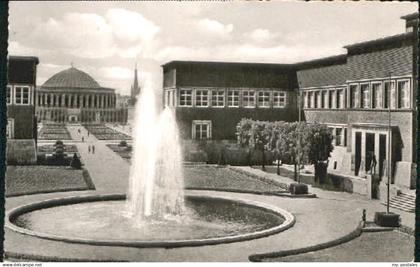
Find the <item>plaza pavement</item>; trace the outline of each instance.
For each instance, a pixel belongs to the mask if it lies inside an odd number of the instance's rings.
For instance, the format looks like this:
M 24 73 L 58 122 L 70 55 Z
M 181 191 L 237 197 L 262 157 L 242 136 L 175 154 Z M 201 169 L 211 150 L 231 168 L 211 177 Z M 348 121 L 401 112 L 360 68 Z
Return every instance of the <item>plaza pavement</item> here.
M 362 210 L 367 209 L 368 219 L 372 219 L 374 211 L 382 211 L 386 208 L 376 200 L 368 200 L 363 196 L 341 192 L 326 191 L 310 187 L 310 192 L 317 194 L 318 198 L 301 198 L 297 199 L 249 194 L 191 190 L 191 194 L 218 196 L 234 196 L 242 199 L 262 202 L 280 207 L 290 212 L 295 216 L 296 222 L 293 227 L 281 233 L 258 239 L 233 243 L 206 246 L 173 248 L 169 249 L 161 248 L 144 248 L 97 246 L 63 242 L 43 239 L 14 232 L 7 228 L 5 230 L 5 251 L 9 252 L 46 257 L 45 262 L 49 259 L 73 259 L 90 260 L 149 261 L 223 261 L 232 261 L 241 262 L 248 261 L 248 255 L 301 248 L 330 241 L 344 236 L 355 230 L 361 220 Z M 66 192 L 21 196 L 6 199 L 6 210 L 17 206 L 47 199 L 78 195 L 106 194 L 111 193 L 122 193 L 126 191 L 129 169 L 129 164 L 106 146 L 107 141 L 99 141 L 91 134 L 88 138 L 86 129 L 80 126 L 68 126 L 69 131 L 74 139 L 86 168 L 89 172 L 96 187 L 96 191 Z M 247 167 L 241 167 L 242 170 L 283 182 L 290 183 L 291 179 L 267 173 Z M 402 215 L 402 223 L 407 226 L 414 227 L 414 214 L 400 211 L 395 211 Z M 95 154 L 88 153 L 88 146 L 95 144 Z M 85 142 L 76 142 L 81 139 L 82 134 L 85 138 Z M 77 131 L 78 127 L 83 130 L 80 136 Z

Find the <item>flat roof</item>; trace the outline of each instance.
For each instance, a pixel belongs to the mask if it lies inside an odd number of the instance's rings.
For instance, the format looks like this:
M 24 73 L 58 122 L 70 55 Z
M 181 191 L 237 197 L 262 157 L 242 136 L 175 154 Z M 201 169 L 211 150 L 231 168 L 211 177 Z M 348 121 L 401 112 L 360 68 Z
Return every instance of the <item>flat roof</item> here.
M 243 62 L 230 62 L 210 61 L 192 61 L 184 60 L 186 61 L 180 60 L 174 60 L 161 65 L 161 67 L 167 67 L 171 65 L 182 65 L 195 64 L 200 65 L 198 64 L 209 65 L 220 65 L 241 66 L 248 66 L 253 67 L 251 66 L 271 67 L 279 67 L 294 68 L 296 64 L 289 64 L 269 63 L 263 63 Z
M 403 33 L 395 35 L 385 37 L 371 40 L 366 41 L 352 44 L 344 46 L 344 48 L 348 49 L 359 48 L 367 46 L 372 46 L 386 43 L 396 41 L 401 41 L 406 39 L 412 35 L 414 34 L 411 32 L 405 32 L 407 33 Z
M 419 12 L 416 12 L 409 14 L 399 17 L 402 19 L 409 20 L 414 19 L 418 18 L 416 19 L 419 19 Z
M 39 65 L 39 58 L 34 56 L 19 56 L 11 55 L 7 58 L 10 60 L 16 60 L 31 61 L 35 61 L 37 65 L 38 63 Z

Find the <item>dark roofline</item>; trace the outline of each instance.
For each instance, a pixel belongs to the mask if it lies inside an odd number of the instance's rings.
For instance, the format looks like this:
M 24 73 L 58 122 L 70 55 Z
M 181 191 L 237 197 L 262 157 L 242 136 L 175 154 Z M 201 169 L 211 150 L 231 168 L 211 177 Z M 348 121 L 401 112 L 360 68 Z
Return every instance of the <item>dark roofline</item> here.
M 415 18 L 419 19 L 419 12 L 415 12 L 410 14 L 409 14 L 399 17 L 402 19 L 406 20 L 417 19 Z
M 7 58 L 9 58 L 9 60 L 16 60 L 31 61 L 35 61 L 36 64 L 39 64 L 39 58 L 34 56 L 15 56 L 11 55 Z
M 347 45 L 342 48 L 346 48 L 347 50 L 351 49 L 364 48 L 362 47 L 374 46 L 393 42 L 398 41 L 402 41 L 408 39 L 414 33 L 410 32 L 406 32 L 406 33 L 399 34 L 377 39 L 361 42 L 348 45 Z
M 173 60 L 175 61 L 170 61 L 160 66 L 163 67 L 168 67 L 172 65 L 179 65 L 198 64 L 217 65 L 246 66 L 256 66 L 275 67 L 294 68 L 296 64 L 288 64 L 268 63 L 262 63 L 242 62 L 230 62 L 210 61 L 191 61 Z
M 322 58 L 315 59 L 307 61 L 295 63 L 295 67 L 296 66 L 298 70 L 310 68 L 315 67 L 323 67 L 327 66 L 345 64 L 347 61 L 347 54 L 340 54 L 338 55 L 330 56 Z

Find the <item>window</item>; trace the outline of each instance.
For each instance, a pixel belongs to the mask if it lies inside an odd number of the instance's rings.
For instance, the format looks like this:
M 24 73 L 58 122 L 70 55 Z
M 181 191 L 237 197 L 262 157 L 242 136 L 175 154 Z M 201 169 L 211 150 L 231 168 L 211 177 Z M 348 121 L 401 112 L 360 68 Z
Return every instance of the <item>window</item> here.
M 399 81 L 397 82 L 398 94 L 398 108 L 409 108 L 410 106 L 410 98 L 409 81 L 407 80 L 402 80 L 404 81 Z
M 342 141 L 343 129 L 341 128 L 336 128 L 335 131 L 336 129 L 335 144 L 337 146 L 341 146 L 342 144 L 341 139 Z
M 335 107 L 334 96 L 335 91 L 333 90 L 329 90 L 328 93 L 328 108 L 333 108 Z
M 336 91 L 336 108 L 340 109 L 343 108 L 344 108 L 344 90 L 342 89 L 340 89 Z
M 384 84 L 384 108 L 395 108 L 395 82 L 393 81 L 391 81 L 391 87 L 389 81 L 385 81 Z
M 6 102 L 7 104 L 11 104 L 12 102 L 11 96 L 12 88 L 10 85 L 7 85 L 6 90 Z
M 314 108 L 319 108 L 319 97 L 320 93 L 319 91 L 315 91 L 314 94 Z
M 29 87 L 27 86 L 16 86 L 15 89 L 15 102 L 16 104 L 29 105 L 30 101 L 29 91 Z
M 277 92 L 273 92 L 273 107 L 278 108 L 282 108 L 286 106 L 286 92 L 281 92 L 275 91 Z M 305 103 L 307 106 L 307 93 L 305 93 Z
M 6 133 L 6 138 L 11 139 L 13 139 L 14 133 L 14 119 L 9 119 L 7 120 Z
M 167 90 L 165 90 L 164 95 L 165 95 L 164 100 L 165 100 L 164 102 L 164 106 L 167 107 L 169 106 L 169 99 L 170 95 L 169 97 L 170 92 Z
M 382 88 L 381 83 L 372 83 L 372 108 L 381 108 L 382 106 Z
M 364 108 L 370 108 L 370 95 L 369 84 L 361 84 L 361 107 Z
M 313 108 L 315 107 L 314 104 L 315 104 L 314 101 L 314 92 L 309 92 L 309 108 Z
M 192 90 L 190 89 L 183 89 L 185 90 L 180 90 L 180 104 L 181 108 L 182 106 L 187 107 L 191 107 L 192 105 Z
M 198 107 L 208 107 L 209 105 L 209 99 L 208 94 L 209 96 L 209 91 L 205 89 L 206 90 L 198 89 L 195 92 L 195 106 Z
M 349 89 L 350 91 L 350 107 L 353 108 L 357 108 L 359 106 L 358 95 L 358 85 L 354 84 L 355 85 L 350 85 Z
M 270 107 L 270 92 L 265 91 L 262 91 L 258 92 L 258 107 L 261 107 L 266 108 Z
M 329 108 L 328 97 L 328 91 L 322 91 L 322 98 L 321 107 L 324 108 Z
M 247 90 L 243 91 L 242 100 L 243 98 L 243 106 L 246 107 L 255 107 L 255 93 L 254 91 L 250 91 Z
M 212 93 L 212 106 L 215 107 L 224 107 L 225 103 L 225 92 L 222 90 L 213 90 Z
M 203 140 L 204 139 L 211 139 L 211 121 L 196 121 L 196 120 L 192 122 L 192 138 L 195 139 Z
M 239 91 L 237 90 L 229 90 L 228 93 L 228 107 L 239 107 Z

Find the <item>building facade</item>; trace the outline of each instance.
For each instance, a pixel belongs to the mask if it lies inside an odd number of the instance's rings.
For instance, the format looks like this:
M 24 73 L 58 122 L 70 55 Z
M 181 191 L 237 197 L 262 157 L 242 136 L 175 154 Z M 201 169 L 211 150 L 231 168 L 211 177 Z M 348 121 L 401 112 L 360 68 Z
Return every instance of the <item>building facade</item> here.
M 379 178 L 376 182 L 385 181 L 389 170 L 392 183 L 400 188 L 415 188 L 416 178 L 416 147 L 417 111 L 416 103 L 417 91 L 417 49 L 418 41 L 417 32 L 418 14 L 413 14 L 403 17 L 406 21 L 406 33 L 361 43 L 346 46 L 347 54 L 329 58 L 312 61 L 299 64 L 297 75 L 303 100 L 305 120 L 310 123 L 316 122 L 326 124 L 331 128 L 335 138 L 334 143 L 335 147 L 331 157 L 329 166 L 330 170 L 365 179 L 367 174 L 374 174 Z
M 34 164 L 36 161 L 37 123 L 35 112 L 36 82 L 37 66 L 39 62 L 37 57 L 10 56 L 8 59 L 8 83 L 6 88 L 7 120 L 6 134 L 7 138 L 7 149 L 6 151 L 8 163 L 27 164 Z
M 296 103 L 297 87 L 296 72 L 293 66 L 276 64 L 232 63 L 210 62 L 173 61 L 163 65 L 164 79 L 163 85 L 164 89 L 163 99 L 164 106 L 175 107 L 176 116 L 183 139 L 236 139 L 236 125 L 243 118 L 250 118 L 258 120 L 279 120 L 290 121 L 297 120 L 297 107 Z
M 330 158 L 328 167 L 330 172 L 351 176 L 353 192 L 368 194 L 367 189 L 380 185 L 384 185 L 389 174 L 393 188 L 414 189 L 416 184 L 416 171 L 417 97 L 418 17 L 418 12 L 402 17 L 406 22 L 406 29 L 405 33 L 365 42 L 345 46 L 347 53 L 340 55 L 294 64 L 267 64 L 173 61 L 163 65 L 163 102 L 165 106 L 174 107 L 179 125 L 184 139 L 226 139 L 235 140 L 235 126 L 243 117 L 259 120 L 294 121 L 298 119 L 297 96 L 302 98 L 303 119 L 310 123 L 320 123 L 329 126 L 334 136 L 334 150 Z M 367 177 L 373 177 L 369 182 Z
M 105 123 L 105 122 L 125 124 L 127 120 L 127 109 L 124 107 L 118 107 L 115 91 L 114 89 L 102 87 L 88 74 L 76 68 L 72 67 L 55 74 L 50 78 L 40 87 L 35 98 L 36 113 L 39 120 L 45 122 L 72 123 Z

